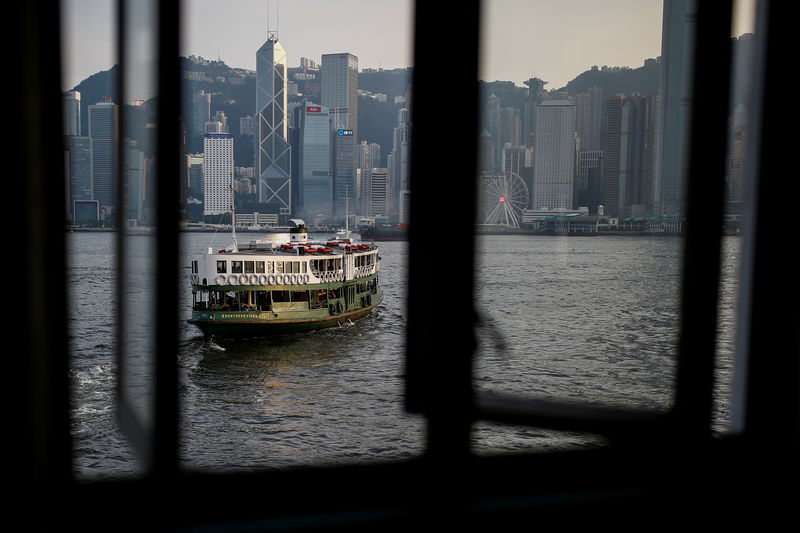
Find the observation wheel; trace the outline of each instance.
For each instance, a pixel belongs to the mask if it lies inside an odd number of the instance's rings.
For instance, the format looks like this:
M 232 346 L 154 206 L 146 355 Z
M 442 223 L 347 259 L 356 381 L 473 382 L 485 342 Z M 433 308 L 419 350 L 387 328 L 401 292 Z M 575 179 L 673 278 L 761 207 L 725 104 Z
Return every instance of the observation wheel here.
M 523 179 L 516 172 L 503 172 L 505 173 L 484 177 L 483 182 L 483 189 L 484 211 L 483 224 L 488 225 L 512 227 L 519 227 L 521 224 L 523 212 L 528 207 L 530 198 L 528 188 Z

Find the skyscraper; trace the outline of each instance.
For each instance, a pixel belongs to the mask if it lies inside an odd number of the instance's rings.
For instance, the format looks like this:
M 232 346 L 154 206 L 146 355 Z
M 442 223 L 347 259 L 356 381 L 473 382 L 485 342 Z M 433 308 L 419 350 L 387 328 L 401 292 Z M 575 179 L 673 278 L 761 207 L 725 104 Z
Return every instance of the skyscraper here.
M 257 135 L 258 142 L 256 162 L 258 177 L 257 185 L 259 202 L 265 205 L 267 212 L 286 215 L 291 214 L 292 197 L 291 184 L 291 148 L 288 137 L 287 112 L 287 55 L 276 34 L 270 33 L 266 41 L 256 53 L 256 113 L 258 118 Z
M 118 129 L 118 106 L 110 101 L 103 101 L 88 107 L 89 136 L 91 140 L 92 152 L 92 199 L 99 201 L 101 216 L 107 219 L 113 215 L 116 202 L 116 184 L 115 176 L 116 168 Z
M 194 94 L 192 99 L 193 105 L 193 110 L 192 135 L 201 138 L 204 133 L 206 123 L 210 120 L 211 112 L 211 94 L 207 93 L 203 90 L 201 90 Z
M 648 181 L 651 175 L 647 170 L 649 159 L 646 155 L 648 144 L 647 128 L 649 116 L 645 98 L 637 95 L 627 96 L 619 95 L 608 99 L 607 122 L 607 143 L 605 153 L 606 166 L 602 189 L 603 193 L 602 202 L 605 208 L 605 213 L 614 216 L 625 216 L 640 215 L 644 213 L 646 203 L 644 189 L 649 188 Z
M 233 157 L 233 138 L 231 134 L 223 133 L 210 133 L 204 135 L 204 158 L 203 163 L 204 185 L 204 215 L 216 215 L 231 212 L 233 203 L 233 174 L 234 170 Z
M 661 128 L 655 191 L 660 214 L 664 216 L 677 216 L 683 214 L 690 112 L 691 108 L 691 61 L 694 45 L 693 39 L 694 29 L 695 0 L 664 0 L 663 4 L 660 97 L 661 108 L 660 119 Z
M 81 116 L 80 112 L 81 94 L 77 91 L 67 91 L 62 93 L 62 103 L 64 135 L 71 136 L 81 136 Z
M 397 124 L 394 130 L 391 166 L 389 167 L 392 201 L 391 214 L 400 213 L 407 209 L 403 202 L 409 198 L 403 191 L 408 191 L 409 185 L 410 130 L 410 110 L 404 107 L 398 110 L 397 117 Z M 377 161 L 372 165 L 377 167 Z
M 321 84 L 322 106 L 328 108 L 331 116 L 331 124 L 334 137 L 332 142 L 334 153 L 333 160 L 334 216 L 343 217 L 345 213 L 346 195 L 354 196 L 356 180 L 356 169 L 358 168 L 356 144 L 358 137 L 357 127 L 358 123 L 358 57 L 348 53 L 323 54 L 321 65 Z
M 537 106 L 535 119 L 534 184 L 533 208 L 538 210 L 543 209 L 572 209 L 574 168 L 576 155 L 575 144 L 575 105 L 566 100 L 544 100 Z
M 331 166 L 331 142 L 329 112 L 327 108 L 307 102 L 295 109 L 295 126 L 298 130 L 297 157 L 298 209 L 303 216 L 314 217 L 318 215 L 331 216 L 332 212 L 333 188 Z
M 75 136 L 66 136 L 65 141 L 66 159 L 65 163 L 67 184 L 67 215 L 69 219 L 74 217 L 75 202 L 92 200 L 91 186 L 92 176 L 92 158 L 91 141 L 89 137 Z
M 584 93 L 576 95 L 576 128 L 580 144 L 580 151 L 595 151 L 602 150 L 603 144 L 602 119 L 604 102 L 601 88 L 594 87 L 589 89 Z

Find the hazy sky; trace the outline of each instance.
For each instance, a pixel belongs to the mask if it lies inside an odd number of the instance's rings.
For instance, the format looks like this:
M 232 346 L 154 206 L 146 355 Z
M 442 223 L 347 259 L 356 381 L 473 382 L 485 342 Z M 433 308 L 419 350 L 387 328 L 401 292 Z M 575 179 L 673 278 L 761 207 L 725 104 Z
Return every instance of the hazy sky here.
M 318 60 L 323 53 L 351 52 L 359 58 L 359 68 L 389 68 L 410 66 L 411 62 L 412 1 L 406 0 L 185 0 L 184 17 L 186 22 L 182 54 L 222 60 L 230 66 L 255 70 L 255 52 L 265 40 L 268 28 L 276 32 L 288 54 L 290 67 L 299 66 L 300 56 Z M 483 15 L 483 37 L 482 78 L 486 80 L 510 80 L 518 84 L 534 75 L 548 82 L 547 88 L 558 88 L 593 65 L 639 67 L 645 59 L 660 56 L 662 5 L 661 0 L 562 0 L 558 1 L 510 0 L 487 0 Z M 64 87 L 69 89 L 92 74 L 115 65 L 112 25 L 114 20 L 112 0 L 62 0 L 64 25 L 65 52 Z M 736 32 L 752 31 L 748 18 Z M 746 13 L 752 0 L 746 0 L 741 3 Z M 442 65 L 446 69 L 447 57 L 441 57 Z

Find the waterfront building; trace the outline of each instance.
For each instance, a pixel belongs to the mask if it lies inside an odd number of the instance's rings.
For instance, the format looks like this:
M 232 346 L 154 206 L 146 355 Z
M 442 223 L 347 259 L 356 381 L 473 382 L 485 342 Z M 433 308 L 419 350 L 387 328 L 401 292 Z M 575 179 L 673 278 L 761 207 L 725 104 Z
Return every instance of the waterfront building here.
M 537 106 L 535 133 L 533 187 L 533 209 L 572 209 L 573 193 L 573 183 L 576 154 L 575 127 L 575 105 L 567 100 L 544 100 Z
M 233 138 L 231 134 L 221 133 L 210 133 L 204 135 L 203 172 L 204 188 L 204 215 L 218 215 L 231 212 L 233 204 L 233 178 L 234 174 L 233 153 Z
M 596 213 L 598 208 L 602 203 L 601 185 L 603 173 L 604 151 L 579 151 L 577 161 L 576 175 L 574 189 L 575 198 L 574 205 L 578 208 L 587 207 L 590 213 Z
M 107 220 L 113 216 L 116 200 L 116 169 L 118 133 L 118 106 L 110 101 L 103 101 L 88 107 L 88 124 L 92 153 L 92 171 L 91 178 L 92 198 L 99 202 L 101 218 Z
M 292 199 L 291 180 L 291 148 L 288 137 L 287 78 L 287 54 L 276 34 L 271 32 L 265 42 L 256 53 L 256 90 L 257 136 L 258 142 L 256 162 L 258 177 L 257 186 L 259 203 L 264 204 L 264 211 L 284 215 L 291 214 Z
M 683 214 L 688 158 L 687 152 L 691 106 L 691 60 L 694 50 L 695 0 L 663 0 L 660 94 L 660 147 L 657 163 L 655 198 L 660 214 L 664 216 L 679 216 Z
M 734 112 L 729 142 L 729 153 L 726 177 L 725 198 L 727 211 L 735 213 L 741 211 L 741 205 L 744 199 L 744 157 L 746 149 L 747 131 L 747 114 L 744 108 L 740 103 Z
M 644 201 L 643 188 L 648 187 L 644 182 L 646 177 L 645 154 L 647 146 L 647 120 L 648 116 L 645 98 L 637 95 L 627 96 L 618 95 L 608 100 L 607 117 L 607 128 L 605 157 L 606 161 L 602 201 L 608 214 L 615 216 L 631 216 L 632 211 L 644 211 Z

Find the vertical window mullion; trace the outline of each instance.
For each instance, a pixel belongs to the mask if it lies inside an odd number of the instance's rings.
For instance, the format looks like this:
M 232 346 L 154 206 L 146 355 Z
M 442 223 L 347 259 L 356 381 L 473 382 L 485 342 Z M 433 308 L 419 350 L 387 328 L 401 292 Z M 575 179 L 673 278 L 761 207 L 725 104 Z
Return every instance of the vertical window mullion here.
M 181 145 L 180 115 L 181 111 L 180 28 L 181 1 L 177 0 L 169 2 L 158 2 L 158 56 L 157 79 L 158 94 L 157 175 L 157 289 L 156 294 L 158 299 L 156 325 L 157 357 L 154 468 L 159 477 L 170 477 L 178 472 L 178 384 L 177 361 L 178 341 L 177 336 L 179 320 L 178 308 L 180 283 L 178 277 L 179 242 L 178 237 L 181 165 Z
M 428 453 L 439 458 L 457 458 L 467 454 L 472 411 L 472 358 L 475 344 L 474 337 L 473 278 L 474 244 L 471 220 L 474 216 L 478 122 L 478 96 L 479 0 L 459 4 L 459 17 L 453 17 L 449 6 L 434 2 L 417 2 L 415 8 L 415 44 L 412 113 L 411 178 L 412 200 L 410 206 L 409 253 L 408 336 L 406 360 L 406 404 L 409 411 L 423 413 L 428 417 Z M 469 217 L 464 224 L 471 231 L 449 231 L 438 218 L 445 197 Z M 438 87 L 441 57 L 447 57 L 454 62 L 448 72 L 456 78 L 449 80 L 459 88 L 444 106 Z M 442 264 L 436 236 L 443 231 L 447 233 L 448 249 L 453 261 Z M 447 133 L 442 134 L 441 112 L 447 112 Z M 459 152 L 467 157 L 447 158 L 441 155 Z
M 675 409 L 677 424 L 690 435 L 701 437 L 709 434 L 712 412 L 714 366 L 724 191 L 727 149 L 731 58 L 731 37 L 732 1 L 719 3 L 698 2 L 696 9 L 690 123 L 686 193 L 687 199 L 686 227 L 682 284 L 681 327 L 679 343 Z M 711 86 L 720 87 L 710 99 L 708 93 Z

